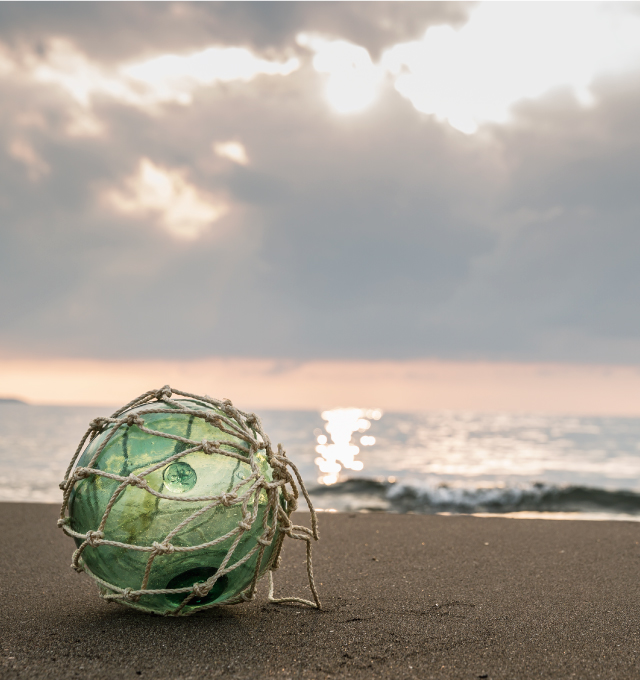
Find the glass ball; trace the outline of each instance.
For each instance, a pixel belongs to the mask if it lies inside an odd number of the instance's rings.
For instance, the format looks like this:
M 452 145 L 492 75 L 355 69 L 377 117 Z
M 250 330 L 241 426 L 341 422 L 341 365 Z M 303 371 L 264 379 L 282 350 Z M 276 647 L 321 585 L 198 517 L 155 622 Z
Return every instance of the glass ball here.
M 231 493 L 238 484 L 252 475 L 250 464 L 219 453 L 207 453 L 201 450 L 184 455 L 143 476 L 151 489 L 173 498 L 159 498 L 140 486 L 127 485 L 110 508 L 101 540 L 86 545 L 82 553 L 83 566 L 106 584 L 135 591 L 140 590 L 151 552 L 104 544 L 100 541 L 114 541 L 134 546 L 162 544 L 167 535 L 197 511 L 211 505 L 212 501 L 193 499 Z M 275 524 L 273 504 L 269 505 L 266 490 L 250 496 L 247 512 L 257 513 L 250 529 L 245 531 L 225 568 L 241 562 L 236 568 L 220 577 L 207 594 L 193 597 L 180 612 L 189 613 L 199 608 L 232 600 L 249 587 L 255 574 L 261 546 L 258 541 L 264 533 L 265 512 L 269 527 Z M 92 468 L 123 477 L 139 475 L 149 468 L 195 445 L 144 432 L 135 424 L 120 426 L 99 454 Z M 154 556 L 145 590 L 191 588 L 216 574 L 237 537 L 236 533 L 215 546 L 189 551 L 168 551 Z M 146 428 L 196 441 L 213 440 L 220 442 L 223 450 L 250 456 L 249 444 L 237 436 L 225 432 L 203 418 L 183 413 L 149 413 L 144 411 L 173 408 L 167 403 L 153 403 L 130 409 L 123 416 L 135 414 L 142 418 Z M 69 527 L 82 535 L 97 530 L 112 498 L 121 481 L 92 474 L 76 482 L 69 498 Z M 214 541 L 238 527 L 243 520 L 242 502 L 215 505 L 186 524 L 168 541 L 174 547 L 191 547 Z M 142 594 L 132 600 L 118 600 L 131 606 L 163 614 L 175 612 L 190 592 L 156 594 Z M 87 447 L 78 461 L 78 467 L 86 467 L 116 426 L 110 423 Z M 207 403 L 189 399 L 179 399 L 173 409 L 183 407 L 215 416 L 225 414 Z M 271 565 L 281 533 L 276 529 L 270 545 L 265 547 L 258 572 L 261 577 Z M 274 480 L 264 450 L 253 454 L 259 472 L 268 483 Z M 108 598 L 119 593 L 99 583 L 102 595 Z M 235 491 L 239 497 L 249 490 L 249 482 Z M 257 544 L 258 548 L 246 561 L 241 561 Z M 80 547 L 85 541 L 75 536 L 76 545 Z M 285 505 L 278 488 L 279 503 Z

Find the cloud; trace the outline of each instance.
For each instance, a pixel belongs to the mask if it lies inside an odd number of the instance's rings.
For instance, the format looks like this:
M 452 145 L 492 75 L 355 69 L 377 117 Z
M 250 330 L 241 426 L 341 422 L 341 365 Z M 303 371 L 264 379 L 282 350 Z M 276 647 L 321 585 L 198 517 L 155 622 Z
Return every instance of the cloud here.
M 0 76 L 5 76 L 12 74 L 15 68 L 15 65 L 9 54 L 5 53 L 8 51 L 0 44 Z
M 200 191 L 186 180 L 182 171 L 164 168 L 155 164 L 147 158 L 141 158 L 136 174 L 125 180 L 123 188 L 106 190 L 103 199 L 115 209 L 125 214 L 143 218 L 150 216 L 171 235 L 177 238 L 191 240 L 196 239 L 208 231 L 212 224 L 221 219 L 229 210 L 228 204 L 220 199 L 215 199 Z
M 363 46 L 376 58 L 384 47 L 421 37 L 429 25 L 463 25 L 474 2 L 400 4 L 392 1 L 365 4 L 356 2 L 326 3 L 281 3 L 273 2 L 249 3 L 166 3 L 151 10 L 134 4 L 118 6 L 105 3 L 87 5 L 81 9 L 61 3 L 19 6 L 5 3 L 0 6 L 0 39 L 15 44 L 22 42 L 36 44 L 45 36 L 55 35 L 72 39 L 84 53 L 90 53 L 102 63 L 116 64 L 159 52 L 184 53 L 210 44 L 244 46 L 259 54 L 269 50 L 283 50 L 294 44 L 296 34 L 305 31 L 333 35 Z M 117 27 L 116 31 L 105 31 L 105 26 Z
M 367 21 L 354 4 L 337 12 L 345 24 L 340 27 L 316 7 L 298 15 L 299 7 L 290 15 L 302 26 L 315 19 L 317 26 L 335 26 L 331 31 L 302 31 L 267 58 L 249 47 L 222 44 L 174 52 L 155 48 L 156 55 L 142 59 L 138 56 L 107 64 L 92 59 L 77 45 L 77 37 L 50 36 L 36 47 L 0 48 L 0 77 L 9 75 L 61 87 L 81 110 L 71 109 L 67 133 L 76 137 L 104 134 L 104 126 L 92 111 L 97 100 L 109 99 L 156 114 L 164 104 L 191 105 L 195 91 L 225 83 L 249 83 L 259 76 L 290 76 L 301 68 L 305 53 L 295 56 L 295 44 L 315 53 L 312 64 L 318 73 L 326 74 L 325 95 L 334 110 L 343 114 L 363 111 L 380 97 L 383 85 L 391 82 L 397 92 L 419 111 L 445 121 L 466 134 L 474 134 L 483 123 L 509 121 L 513 104 L 561 88 L 569 88 L 582 106 L 594 105 L 592 86 L 598 75 L 640 68 L 640 15 L 626 9 L 593 3 L 579 7 L 538 4 L 522 5 L 483 3 L 473 8 L 465 24 L 462 20 L 470 8 L 439 22 L 436 14 L 422 16 L 427 29 L 419 40 L 399 41 L 399 26 L 407 33 L 406 20 L 415 10 L 400 11 L 382 3 Z M 173 10 L 174 19 L 196 18 L 191 7 Z M 377 30 L 377 60 L 366 47 Z M 234 22 L 242 15 L 227 8 L 221 14 Z M 359 35 L 364 44 L 342 38 L 340 33 Z M 351 30 L 355 16 L 361 31 Z M 388 42 L 382 47 L 380 41 L 386 30 Z M 571 36 L 571 48 L 567 50 L 567 36 Z M 253 18 L 261 13 L 256 7 Z
M 511 107 L 521 99 L 534 98 L 557 88 L 568 87 L 583 106 L 593 105 L 592 83 L 599 74 L 640 67 L 640 17 L 628 11 L 611 11 L 608 7 L 594 3 L 582 7 L 577 22 L 575 8 L 568 5 L 491 3 L 481 4 L 472 11 L 468 22 L 456 31 L 450 24 L 430 26 L 420 40 L 396 43 L 384 50 L 378 63 L 374 63 L 364 47 L 342 40 L 334 40 L 314 34 L 300 33 L 297 42 L 317 53 L 312 63 L 318 72 L 329 74 L 327 98 L 335 110 L 345 113 L 363 110 L 377 98 L 384 75 L 391 76 L 395 89 L 419 111 L 431 115 L 466 134 L 473 134 L 486 121 L 503 123 L 510 119 Z
M 9 149 L 10 155 L 15 159 L 21 162 L 26 168 L 28 175 L 31 180 L 36 181 L 41 177 L 49 173 L 50 169 L 49 165 L 42 159 L 28 142 L 23 139 L 14 139 L 10 144 Z
M 246 150 L 243 144 L 239 141 L 231 141 L 214 143 L 213 146 L 214 153 L 221 158 L 225 158 L 233 162 L 243 166 L 249 164 L 249 158 Z
M 629 65 L 595 75 L 588 83 L 594 101 L 586 107 L 568 84 L 513 102 L 506 122 L 478 119 L 478 134 L 462 135 L 438 115 L 421 113 L 395 89 L 396 77 L 410 72 L 406 61 L 397 74 L 386 71 L 369 106 L 342 116 L 326 101 L 326 87 L 333 76 L 314 67 L 315 51 L 296 45 L 295 37 L 304 32 L 352 47 L 367 67 L 380 68 L 385 50 L 419 41 L 438 24 L 461 29 L 469 10 L 438 3 L 322 6 L 314 3 L 256 4 L 82 6 L 52 10 L 0 4 L 0 35 L 11 64 L 0 80 L 0 351 L 7 355 L 182 359 L 211 356 L 275 357 L 285 360 L 446 358 L 534 361 L 640 362 L 639 248 L 640 76 Z M 191 94 L 191 104 L 138 104 L 162 91 L 121 71 L 164 55 L 189 57 L 213 46 L 246 49 L 257 58 L 279 65 L 298 57 L 301 66 L 292 73 L 207 85 L 185 74 L 156 86 Z M 583 9 L 576 3 L 556 11 L 571 12 L 578 32 Z
M 103 133 L 105 129 L 93 112 L 96 100 L 110 99 L 124 105 L 139 108 L 152 113 L 157 112 L 159 105 L 171 103 L 190 105 L 196 89 L 223 83 L 239 82 L 248 83 L 260 75 L 287 76 L 299 68 L 299 62 L 294 56 L 284 61 L 263 59 L 252 53 L 249 49 L 237 47 L 211 47 L 184 55 L 164 54 L 148 59 L 107 67 L 93 60 L 70 39 L 52 36 L 38 49 L 18 49 L 13 52 L 0 44 L 0 76 L 18 78 L 24 81 L 55 86 L 64 91 L 75 105 L 69 112 L 71 120 L 66 130 L 73 136 L 91 136 Z
M 165 54 L 140 63 L 136 63 L 124 67 L 120 70 L 125 76 L 141 82 L 150 89 L 148 95 L 154 102 L 175 101 L 182 104 L 192 103 L 192 90 L 199 86 L 210 86 L 216 83 L 226 83 L 234 81 L 248 82 L 260 75 L 274 75 L 287 76 L 299 68 L 300 64 L 297 58 L 291 58 L 284 62 L 274 61 L 258 58 L 247 48 L 227 47 L 212 47 L 187 55 Z

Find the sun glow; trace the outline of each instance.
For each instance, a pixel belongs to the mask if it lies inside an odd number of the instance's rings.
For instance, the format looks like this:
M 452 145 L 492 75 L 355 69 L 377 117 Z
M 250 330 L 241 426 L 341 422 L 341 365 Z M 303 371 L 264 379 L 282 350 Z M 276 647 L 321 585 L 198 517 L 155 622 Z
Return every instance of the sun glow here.
M 363 47 L 341 40 L 329 40 L 317 35 L 301 33 L 297 37 L 298 44 L 315 52 L 313 67 L 320 73 L 327 74 L 326 96 L 332 107 L 339 113 L 355 113 L 368 108 L 377 98 L 383 73 L 379 67 L 374 65 L 368 51 Z

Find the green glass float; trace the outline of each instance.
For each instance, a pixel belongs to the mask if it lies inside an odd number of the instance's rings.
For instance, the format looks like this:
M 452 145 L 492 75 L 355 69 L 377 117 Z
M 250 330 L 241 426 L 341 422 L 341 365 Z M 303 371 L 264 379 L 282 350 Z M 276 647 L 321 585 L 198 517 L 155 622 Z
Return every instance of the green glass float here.
M 238 411 L 231 403 L 165 388 L 148 392 L 108 417 L 93 420 L 75 453 L 60 488 L 65 492 L 58 525 L 77 542 L 71 566 L 95 578 L 102 598 L 146 611 L 168 615 L 182 615 L 223 604 L 234 604 L 253 599 L 259 578 L 277 568 L 284 535 L 307 541 L 308 571 L 314 602 L 295 598 L 272 599 L 272 583 L 268 599 L 275 602 L 294 601 L 320 607 L 310 565 L 310 542 L 317 539 L 317 520 L 299 474 L 280 446 L 274 452 L 257 416 Z M 312 529 L 290 524 L 290 514 L 297 508 L 298 481 L 311 511 Z

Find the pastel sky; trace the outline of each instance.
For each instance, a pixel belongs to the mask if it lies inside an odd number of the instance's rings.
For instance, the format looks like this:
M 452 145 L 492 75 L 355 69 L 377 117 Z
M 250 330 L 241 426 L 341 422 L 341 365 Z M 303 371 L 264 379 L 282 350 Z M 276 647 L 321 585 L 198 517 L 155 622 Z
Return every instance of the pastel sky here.
M 636 365 L 640 356 L 640 3 L 10 3 L 0 3 L 0 357 L 5 361 L 203 361 L 214 358 L 285 361 L 418 361 Z

